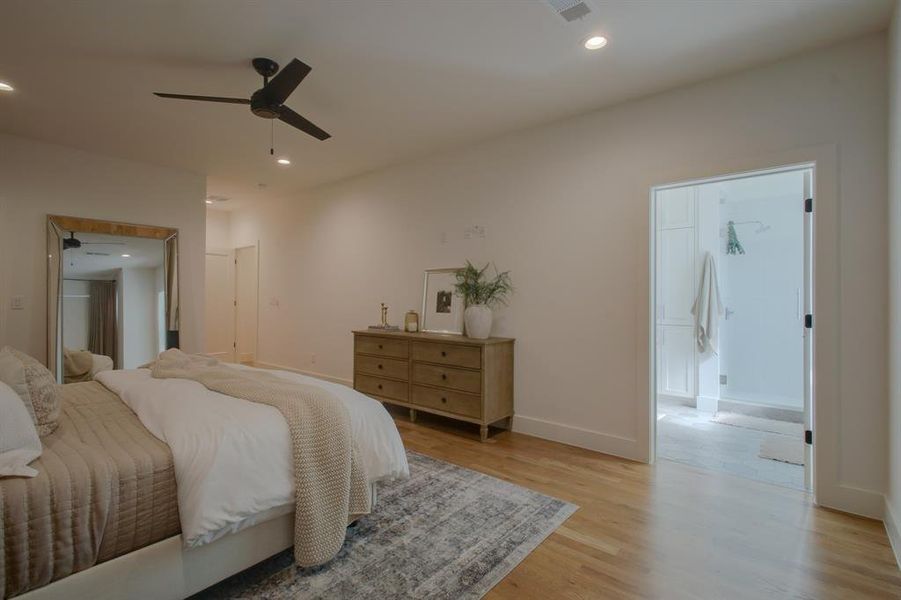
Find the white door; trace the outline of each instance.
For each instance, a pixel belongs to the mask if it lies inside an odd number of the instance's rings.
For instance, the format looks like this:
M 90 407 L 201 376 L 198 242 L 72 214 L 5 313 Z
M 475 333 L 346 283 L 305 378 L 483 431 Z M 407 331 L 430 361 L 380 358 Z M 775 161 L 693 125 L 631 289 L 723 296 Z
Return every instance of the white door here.
M 258 316 L 258 254 L 256 246 L 235 249 L 235 316 L 236 330 L 235 344 L 237 361 L 241 363 L 251 363 L 256 360 L 257 346 Z
M 204 353 L 230 363 L 235 361 L 234 348 L 235 339 L 234 334 L 235 319 L 234 314 L 234 287 L 232 280 L 233 253 L 229 250 L 210 251 L 206 255 L 205 288 L 205 309 L 206 319 Z
M 814 311 L 813 300 L 813 211 L 814 196 L 813 181 L 814 171 L 808 168 L 804 173 L 803 192 L 805 209 L 803 229 L 804 233 L 804 286 L 803 299 L 804 313 L 812 315 Z M 805 322 L 804 335 L 804 416 L 805 430 L 812 432 L 814 419 L 813 386 L 813 328 L 808 329 Z M 814 458 L 813 445 L 813 438 L 810 444 L 805 443 L 805 484 L 808 490 L 814 490 L 814 473 L 813 464 Z M 810 203 L 810 212 L 807 212 L 808 198 Z
M 660 325 L 657 330 L 658 386 L 658 393 L 670 396 L 682 397 L 695 399 L 695 383 L 696 379 L 694 346 L 695 342 L 694 329 L 690 327 Z

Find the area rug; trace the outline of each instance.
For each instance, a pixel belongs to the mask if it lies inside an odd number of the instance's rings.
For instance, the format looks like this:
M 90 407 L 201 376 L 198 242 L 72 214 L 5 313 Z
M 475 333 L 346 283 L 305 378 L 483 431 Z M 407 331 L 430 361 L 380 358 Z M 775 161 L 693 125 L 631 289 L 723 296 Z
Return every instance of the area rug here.
M 759 457 L 797 465 L 804 465 L 804 440 L 800 437 L 775 434 L 770 434 L 765 436 L 761 443 Z
M 767 432 L 791 436 L 795 436 L 800 440 L 803 436 L 803 425 L 799 423 L 790 422 L 751 416 L 729 412 L 719 412 L 710 420 L 716 423 Z
M 373 513 L 350 528 L 343 548 L 337 557 L 325 566 L 309 569 L 295 567 L 290 549 L 198 594 L 194 598 L 234 598 L 283 600 L 301 598 L 381 599 L 398 598 L 480 598 L 505 576 L 539 544 L 577 510 L 577 506 L 486 475 L 409 451 L 410 479 L 379 485 L 377 505 Z

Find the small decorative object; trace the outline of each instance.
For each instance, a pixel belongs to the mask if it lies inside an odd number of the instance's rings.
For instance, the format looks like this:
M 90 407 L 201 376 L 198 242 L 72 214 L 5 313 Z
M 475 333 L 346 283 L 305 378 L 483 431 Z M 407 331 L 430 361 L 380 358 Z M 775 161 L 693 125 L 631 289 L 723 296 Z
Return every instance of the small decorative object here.
M 495 276 L 491 279 L 484 278 L 489 265 L 487 264 L 481 269 L 477 268 L 468 260 L 465 268 L 460 270 L 456 274 L 455 293 L 463 298 L 467 307 L 464 316 L 467 336 L 478 339 L 485 339 L 489 337 L 493 320 L 492 307 L 498 304 L 506 304 L 507 297 L 513 290 L 508 270 L 500 273 L 495 267 Z
M 425 332 L 454 334 L 461 335 L 463 331 L 463 317 L 464 307 L 462 299 L 456 296 L 454 292 L 459 268 L 447 268 L 445 269 L 429 269 L 425 271 L 424 278 L 421 331 Z
M 411 309 L 406 313 L 404 323 L 404 328 L 406 332 L 414 333 L 419 331 L 419 316 L 416 311 Z
M 734 221 L 729 220 L 727 224 L 727 244 L 726 253 L 730 255 L 737 255 L 739 254 L 744 255 L 745 251 L 739 240 L 738 240 Z
M 370 325 L 369 329 L 373 330 L 392 331 L 399 331 L 401 327 L 388 324 L 388 306 L 384 303 L 380 303 L 381 315 L 381 321 L 379 325 Z

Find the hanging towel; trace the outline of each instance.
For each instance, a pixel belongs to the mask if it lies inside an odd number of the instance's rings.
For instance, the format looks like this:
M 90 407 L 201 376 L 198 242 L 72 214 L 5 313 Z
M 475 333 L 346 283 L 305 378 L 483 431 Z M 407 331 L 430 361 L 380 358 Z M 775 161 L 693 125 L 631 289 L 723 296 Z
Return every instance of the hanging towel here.
M 701 277 L 701 281 L 697 297 L 691 310 L 691 314 L 695 317 L 696 329 L 696 342 L 700 353 L 716 352 L 719 320 L 724 315 L 724 308 L 721 302 L 714 258 L 709 251 L 705 257 Z

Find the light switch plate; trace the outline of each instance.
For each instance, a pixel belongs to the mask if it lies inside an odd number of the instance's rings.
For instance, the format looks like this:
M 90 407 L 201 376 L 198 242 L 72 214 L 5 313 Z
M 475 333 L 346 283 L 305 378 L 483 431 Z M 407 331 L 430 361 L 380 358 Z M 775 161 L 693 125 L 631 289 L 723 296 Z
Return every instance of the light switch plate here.
M 13 310 L 23 310 L 25 307 L 25 303 L 24 296 L 19 295 L 17 296 L 13 296 L 10 301 L 10 308 Z

